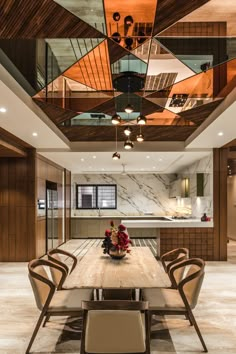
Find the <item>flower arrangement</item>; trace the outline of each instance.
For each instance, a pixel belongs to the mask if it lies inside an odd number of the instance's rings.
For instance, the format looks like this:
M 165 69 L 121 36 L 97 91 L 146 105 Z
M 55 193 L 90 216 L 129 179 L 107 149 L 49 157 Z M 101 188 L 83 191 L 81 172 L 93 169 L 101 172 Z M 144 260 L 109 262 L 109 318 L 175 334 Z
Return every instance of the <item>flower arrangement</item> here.
M 126 230 L 126 227 L 122 224 L 121 224 L 116 228 L 113 221 L 111 221 L 110 224 L 111 227 L 105 231 L 105 238 L 102 244 L 103 249 L 104 248 L 103 252 L 104 254 L 108 253 L 108 255 L 110 251 L 114 252 L 116 251 L 121 253 L 122 252 L 130 253 L 131 251 L 129 247 L 132 242 L 129 238 L 129 236 Z

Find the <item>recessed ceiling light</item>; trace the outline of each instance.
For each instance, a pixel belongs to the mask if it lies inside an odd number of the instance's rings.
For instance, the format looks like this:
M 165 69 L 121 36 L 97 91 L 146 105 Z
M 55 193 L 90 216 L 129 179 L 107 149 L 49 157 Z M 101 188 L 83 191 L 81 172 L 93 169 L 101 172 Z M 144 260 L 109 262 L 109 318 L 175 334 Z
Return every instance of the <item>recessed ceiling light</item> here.
M 223 136 L 225 134 L 223 132 L 219 132 L 218 135 L 219 136 Z
M 32 135 L 32 136 L 37 137 L 38 135 L 38 133 L 37 132 L 33 132 Z
M 81 158 L 81 161 L 84 162 L 84 158 Z
M 93 168 L 91 167 L 93 166 L 89 166 L 89 169 Z
M 156 169 L 156 166 L 153 166 L 153 169 Z
M 7 109 L 4 107 L 0 107 L 0 112 L 2 113 L 6 113 Z
M 151 157 L 148 155 L 145 157 L 148 159 Z
M 96 155 L 93 155 L 93 159 L 96 159 Z
M 144 168 L 139 169 L 142 171 L 144 171 Z
M 162 162 L 164 160 L 161 158 L 159 158 L 159 162 Z
M 105 168 L 100 169 L 103 171 L 105 171 Z

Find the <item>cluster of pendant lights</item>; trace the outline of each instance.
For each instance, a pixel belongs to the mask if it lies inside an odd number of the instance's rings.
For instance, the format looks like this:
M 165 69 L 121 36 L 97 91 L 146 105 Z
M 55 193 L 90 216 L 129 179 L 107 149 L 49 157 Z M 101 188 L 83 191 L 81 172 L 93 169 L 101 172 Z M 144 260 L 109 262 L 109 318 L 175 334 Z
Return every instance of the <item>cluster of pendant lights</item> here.
M 124 147 L 127 151 L 128 150 L 132 149 L 134 146 L 133 142 L 130 140 L 130 136 L 132 132 L 132 130 L 130 126 L 126 126 L 124 130 L 124 133 L 127 138 L 125 142 L 124 143 Z M 112 124 L 116 125 L 116 151 L 112 156 L 113 159 L 116 160 L 120 159 L 120 155 L 117 151 L 117 125 L 121 123 L 121 117 L 117 114 L 116 114 L 112 116 Z M 137 142 L 142 142 L 144 141 L 144 137 L 142 133 L 141 132 L 141 126 L 146 124 L 146 117 L 143 115 L 139 115 L 137 119 L 137 123 L 140 127 L 140 131 L 138 135 L 136 137 Z M 129 104 L 125 107 L 125 112 L 128 114 L 132 113 L 134 110 L 133 106 Z

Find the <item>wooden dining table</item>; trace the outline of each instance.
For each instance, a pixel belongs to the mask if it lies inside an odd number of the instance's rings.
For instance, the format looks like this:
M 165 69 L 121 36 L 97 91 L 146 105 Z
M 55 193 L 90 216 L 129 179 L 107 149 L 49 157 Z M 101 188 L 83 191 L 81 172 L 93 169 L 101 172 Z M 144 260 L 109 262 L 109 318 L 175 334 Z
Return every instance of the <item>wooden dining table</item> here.
M 78 264 L 74 271 L 69 275 L 64 285 L 69 287 L 82 288 L 105 289 L 140 289 L 149 288 L 166 287 L 170 285 L 166 274 L 148 247 L 133 247 L 130 254 L 128 254 L 121 260 L 113 259 L 108 254 L 103 254 L 101 248 L 95 247 L 90 249 Z

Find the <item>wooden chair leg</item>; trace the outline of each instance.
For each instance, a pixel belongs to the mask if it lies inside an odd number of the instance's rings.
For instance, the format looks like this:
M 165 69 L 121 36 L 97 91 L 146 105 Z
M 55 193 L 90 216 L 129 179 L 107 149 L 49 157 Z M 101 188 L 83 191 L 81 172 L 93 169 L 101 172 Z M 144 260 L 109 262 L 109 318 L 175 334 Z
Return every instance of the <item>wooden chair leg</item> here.
M 42 312 L 39 317 L 39 318 L 37 322 L 31 338 L 27 348 L 25 354 L 28 354 L 29 353 L 35 338 L 37 334 L 41 324 L 45 315 L 46 314 Z
M 190 324 L 190 326 L 193 326 L 193 324 L 188 314 L 188 313 L 185 314 L 186 320 L 188 320 Z
M 201 334 L 200 330 L 193 314 L 191 310 L 189 310 L 188 313 L 189 320 L 191 321 L 197 333 L 202 345 L 204 349 L 204 352 L 208 352 L 208 350 Z
M 45 327 L 46 323 L 48 322 L 50 318 L 50 314 L 48 314 L 48 316 L 47 314 L 43 323 L 42 327 Z

